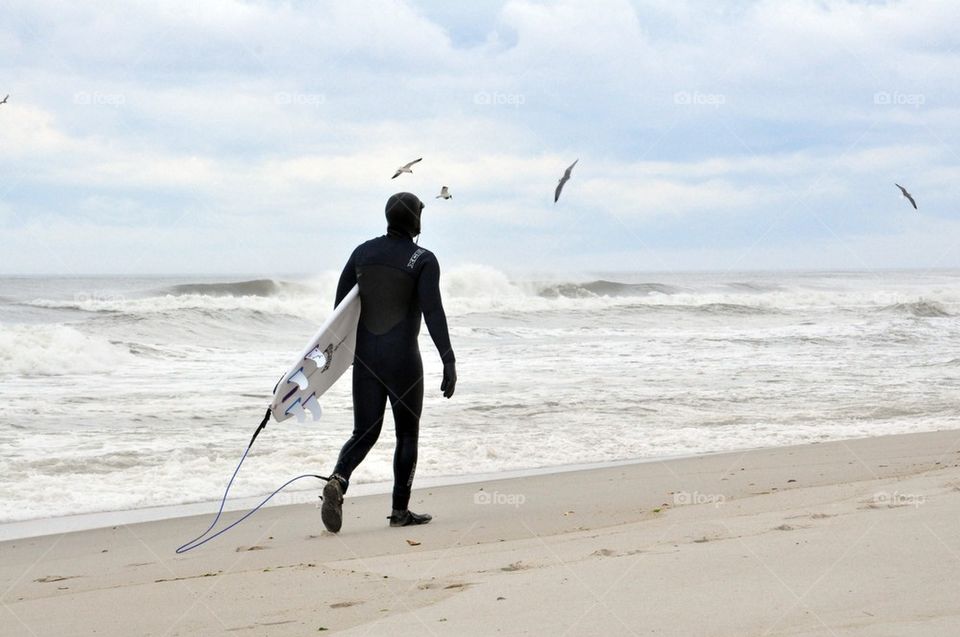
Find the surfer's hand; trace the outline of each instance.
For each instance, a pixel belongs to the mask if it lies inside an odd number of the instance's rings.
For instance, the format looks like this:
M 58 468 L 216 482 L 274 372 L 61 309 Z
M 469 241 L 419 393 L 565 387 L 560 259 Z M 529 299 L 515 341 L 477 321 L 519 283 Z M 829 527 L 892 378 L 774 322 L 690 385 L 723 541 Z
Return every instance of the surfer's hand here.
M 457 376 L 454 362 L 444 364 L 443 373 L 443 378 L 440 389 L 443 393 L 444 397 L 449 399 L 454 393 L 457 380 Z

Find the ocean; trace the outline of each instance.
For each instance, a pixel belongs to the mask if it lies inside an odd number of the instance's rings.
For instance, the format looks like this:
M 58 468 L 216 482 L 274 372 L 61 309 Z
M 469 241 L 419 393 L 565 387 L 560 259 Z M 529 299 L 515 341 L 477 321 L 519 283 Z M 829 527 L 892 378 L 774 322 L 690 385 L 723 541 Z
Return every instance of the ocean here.
M 627 274 L 623 272 L 552 281 L 512 277 L 484 265 L 446 270 L 442 285 L 460 377 L 453 400 L 440 397 L 440 361 L 424 327 L 421 340 L 427 387 L 422 427 L 418 477 L 460 476 L 575 464 L 640 459 L 956 427 L 960 390 L 960 271 Z M 274 384 L 332 308 L 336 275 L 274 279 L 206 277 L 4 277 L 0 282 L 0 523 L 217 501 L 270 398 Z M 265 495 L 296 474 L 330 471 L 352 427 L 350 383 L 345 377 L 324 397 L 321 421 L 271 423 L 259 438 L 235 483 L 233 497 Z M 391 480 L 392 423 L 389 416 L 380 442 L 353 478 L 356 484 Z

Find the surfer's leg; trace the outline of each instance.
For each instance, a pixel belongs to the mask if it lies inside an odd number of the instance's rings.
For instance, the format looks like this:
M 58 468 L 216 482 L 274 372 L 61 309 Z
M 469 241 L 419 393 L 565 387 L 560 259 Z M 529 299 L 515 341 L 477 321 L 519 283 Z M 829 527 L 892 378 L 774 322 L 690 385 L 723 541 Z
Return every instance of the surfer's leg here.
M 344 490 L 347 488 L 351 474 L 363 460 L 376 442 L 381 432 L 387 397 L 387 389 L 377 377 L 367 370 L 355 367 L 353 377 L 354 429 L 351 437 L 342 448 L 335 470 L 336 474 L 342 478 Z
M 391 391 L 390 396 L 396 431 L 396 447 L 393 466 L 394 473 L 393 510 L 405 511 L 408 505 L 417 462 L 419 422 L 422 410 L 423 392 L 423 379 L 419 370 L 414 369 L 415 374 L 404 384 L 397 383 L 398 391 Z

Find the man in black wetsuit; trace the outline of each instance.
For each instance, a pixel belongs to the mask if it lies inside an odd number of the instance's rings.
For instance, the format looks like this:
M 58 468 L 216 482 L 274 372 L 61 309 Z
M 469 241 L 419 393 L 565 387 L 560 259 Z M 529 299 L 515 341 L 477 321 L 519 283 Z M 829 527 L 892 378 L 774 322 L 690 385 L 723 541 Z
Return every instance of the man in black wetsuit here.
M 389 397 L 394 418 L 397 440 L 393 466 L 394 479 L 391 527 L 428 523 L 431 515 L 412 513 L 408 507 L 417 460 L 419 423 L 423 397 L 423 372 L 418 340 L 422 315 L 443 362 L 442 392 L 447 399 L 453 395 L 456 383 L 455 358 L 451 346 L 439 288 L 439 264 L 432 253 L 414 243 L 413 238 L 420 234 L 420 218 L 424 204 L 412 193 L 399 193 L 390 197 L 386 205 L 387 234 L 363 243 L 353 251 L 340 277 L 336 297 L 338 305 L 355 284 L 359 284 L 361 307 L 353 369 L 354 430 L 352 436 L 342 448 L 334 473 L 323 490 L 322 519 L 327 530 L 338 533 L 342 524 L 342 502 L 352 473 L 377 441 L 383 422 L 386 402 Z

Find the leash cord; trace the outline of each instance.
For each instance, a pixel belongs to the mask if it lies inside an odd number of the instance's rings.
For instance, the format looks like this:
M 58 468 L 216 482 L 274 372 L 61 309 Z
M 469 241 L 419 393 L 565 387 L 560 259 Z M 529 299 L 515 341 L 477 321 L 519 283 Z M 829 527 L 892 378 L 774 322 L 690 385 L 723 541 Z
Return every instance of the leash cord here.
M 274 491 L 258 504 L 240 518 L 211 536 L 205 537 L 216 525 L 222 515 L 228 495 L 234 481 L 254 442 L 259 434 L 265 427 L 271 415 L 269 407 L 262 421 L 253 435 L 235 470 L 226 487 L 217 513 L 213 521 L 207 529 L 197 537 L 175 549 L 177 554 L 182 554 L 194 549 L 212 540 L 233 528 L 251 516 L 282 490 L 291 484 L 303 478 L 315 478 L 329 482 L 329 477 L 316 474 L 303 474 L 289 480 Z

